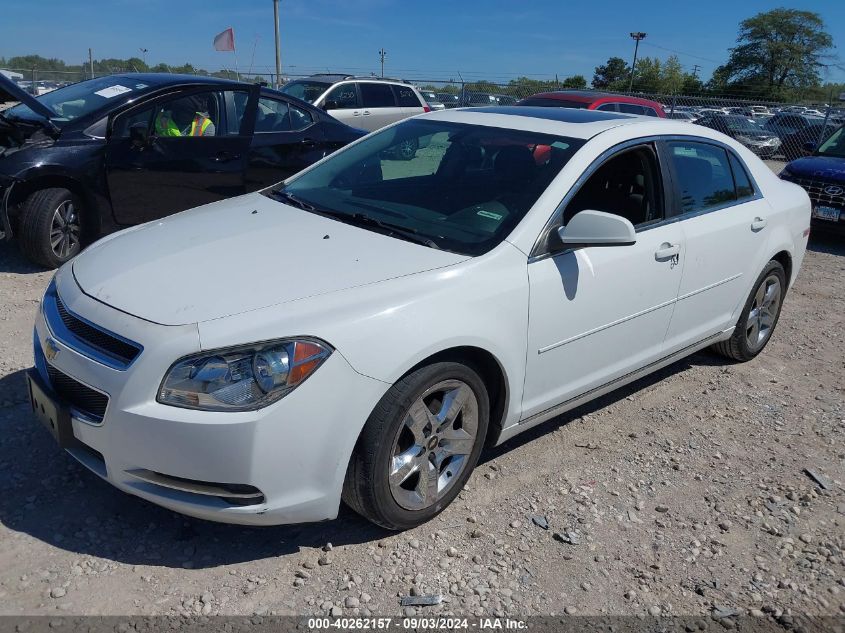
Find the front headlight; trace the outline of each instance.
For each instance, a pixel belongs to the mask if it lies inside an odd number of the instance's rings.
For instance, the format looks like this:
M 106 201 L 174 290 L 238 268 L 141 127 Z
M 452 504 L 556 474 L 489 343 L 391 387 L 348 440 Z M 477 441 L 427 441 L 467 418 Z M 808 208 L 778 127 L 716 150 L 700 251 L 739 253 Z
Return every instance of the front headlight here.
M 279 400 L 307 379 L 334 350 L 326 343 L 315 339 L 284 339 L 206 352 L 181 359 L 169 369 L 162 382 L 157 398 L 159 403 L 179 407 L 212 411 L 242 411 L 259 409 Z

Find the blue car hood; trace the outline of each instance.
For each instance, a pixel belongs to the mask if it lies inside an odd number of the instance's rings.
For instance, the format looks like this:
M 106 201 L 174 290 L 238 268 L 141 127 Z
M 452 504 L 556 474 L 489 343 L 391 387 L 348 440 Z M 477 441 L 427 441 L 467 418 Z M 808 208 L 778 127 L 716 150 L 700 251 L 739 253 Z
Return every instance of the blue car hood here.
M 788 173 L 801 178 L 819 178 L 826 181 L 835 182 L 839 184 L 845 184 L 845 158 L 830 157 L 824 156 L 808 156 L 796 160 L 789 163 L 785 169 Z

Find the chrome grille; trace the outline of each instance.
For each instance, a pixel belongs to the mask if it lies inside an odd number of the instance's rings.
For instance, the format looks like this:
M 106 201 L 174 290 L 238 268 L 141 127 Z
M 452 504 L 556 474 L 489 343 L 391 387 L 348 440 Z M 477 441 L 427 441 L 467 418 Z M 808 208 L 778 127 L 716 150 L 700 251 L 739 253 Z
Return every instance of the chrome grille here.
M 56 305 L 59 316 L 67 329 L 88 344 L 114 356 L 123 361 L 128 365 L 140 354 L 140 348 L 116 337 L 86 322 L 67 311 L 60 297 L 56 296 Z
M 819 180 L 789 176 L 784 179 L 799 185 L 806 190 L 812 201 L 819 204 L 832 206 L 840 208 L 845 208 L 845 185 Z M 830 187 L 840 187 L 840 192 L 836 194 L 825 193 L 825 189 Z
M 43 301 L 44 316 L 53 336 L 74 350 L 100 363 L 117 370 L 126 370 L 143 351 L 142 346 L 100 327 L 69 311 L 57 293 L 54 281 L 48 288 Z
M 80 413 L 96 421 L 101 421 L 104 416 L 108 402 L 108 396 L 85 385 L 65 374 L 48 363 L 46 369 L 52 389 L 64 400 Z

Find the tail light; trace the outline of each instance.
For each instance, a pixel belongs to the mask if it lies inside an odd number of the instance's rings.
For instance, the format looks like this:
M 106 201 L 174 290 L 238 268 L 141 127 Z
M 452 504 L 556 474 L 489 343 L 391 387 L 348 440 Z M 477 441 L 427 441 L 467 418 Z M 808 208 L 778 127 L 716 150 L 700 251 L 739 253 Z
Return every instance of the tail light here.
M 424 113 L 427 113 L 432 111 L 430 106 L 426 104 L 426 105 L 423 106 L 423 109 Z

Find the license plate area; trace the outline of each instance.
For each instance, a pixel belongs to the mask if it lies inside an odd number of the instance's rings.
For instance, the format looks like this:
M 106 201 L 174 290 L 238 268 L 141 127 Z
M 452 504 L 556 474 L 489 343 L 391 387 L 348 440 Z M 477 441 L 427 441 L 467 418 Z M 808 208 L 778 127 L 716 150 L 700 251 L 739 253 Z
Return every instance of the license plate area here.
M 836 222 L 839 220 L 841 211 L 839 209 L 827 206 L 820 205 L 813 207 L 812 217 L 819 219 Z
M 61 448 L 66 448 L 75 445 L 76 439 L 73 433 L 71 417 L 69 408 L 56 400 L 42 385 L 39 377 L 31 371 L 26 374 L 30 404 L 34 415 L 51 434 Z

